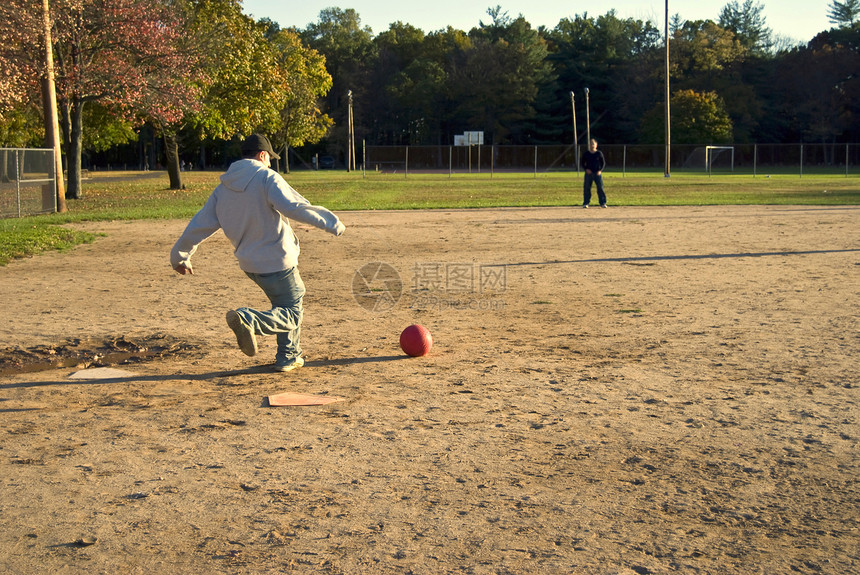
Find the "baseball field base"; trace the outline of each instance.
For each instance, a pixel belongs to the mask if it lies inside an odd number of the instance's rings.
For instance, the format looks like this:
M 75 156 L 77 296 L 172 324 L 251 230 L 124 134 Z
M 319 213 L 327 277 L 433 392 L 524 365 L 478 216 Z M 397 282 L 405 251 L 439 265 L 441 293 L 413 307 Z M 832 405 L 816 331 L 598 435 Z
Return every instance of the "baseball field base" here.
M 279 394 L 268 396 L 269 406 L 273 407 L 288 406 L 308 406 L 323 405 L 341 401 L 345 398 L 334 396 L 325 396 L 287 392 Z

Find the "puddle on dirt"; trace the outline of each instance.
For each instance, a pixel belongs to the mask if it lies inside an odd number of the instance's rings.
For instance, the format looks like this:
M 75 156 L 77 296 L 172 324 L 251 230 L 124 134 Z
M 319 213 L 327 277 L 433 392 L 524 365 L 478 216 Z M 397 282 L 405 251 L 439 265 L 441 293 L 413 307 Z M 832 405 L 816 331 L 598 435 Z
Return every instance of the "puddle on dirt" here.
M 0 376 L 36 372 L 60 368 L 74 368 L 107 367 L 121 365 L 130 365 L 167 357 L 185 355 L 198 350 L 200 346 L 176 339 L 163 334 L 134 338 L 119 337 L 100 340 L 91 340 L 71 339 L 58 345 L 45 345 L 28 348 L 9 348 L 0 350 Z

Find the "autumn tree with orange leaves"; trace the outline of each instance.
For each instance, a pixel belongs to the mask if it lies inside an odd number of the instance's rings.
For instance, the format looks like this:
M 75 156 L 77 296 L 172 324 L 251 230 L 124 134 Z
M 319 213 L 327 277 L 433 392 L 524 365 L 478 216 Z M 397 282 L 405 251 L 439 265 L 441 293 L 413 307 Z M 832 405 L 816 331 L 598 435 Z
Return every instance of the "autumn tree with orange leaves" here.
M 67 197 L 76 199 L 82 196 L 81 174 L 84 110 L 87 105 L 97 103 L 109 109 L 113 114 L 131 120 L 143 117 L 155 118 L 164 122 L 176 121 L 195 106 L 199 89 L 194 79 L 197 69 L 195 51 L 188 46 L 184 33 L 184 13 L 173 2 L 144 0 L 53 0 L 51 8 L 58 102 L 68 173 Z M 6 92 L 0 96 L 8 102 L 21 95 L 15 88 L 24 85 L 28 95 L 40 93 L 39 82 L 45 71 L 40 56 L 43 52 L 39 24 L 40 11 L 33 0 L 8 0 L 0 8 L 0 41 L 3 45 L 1 58 L 9 67 Z

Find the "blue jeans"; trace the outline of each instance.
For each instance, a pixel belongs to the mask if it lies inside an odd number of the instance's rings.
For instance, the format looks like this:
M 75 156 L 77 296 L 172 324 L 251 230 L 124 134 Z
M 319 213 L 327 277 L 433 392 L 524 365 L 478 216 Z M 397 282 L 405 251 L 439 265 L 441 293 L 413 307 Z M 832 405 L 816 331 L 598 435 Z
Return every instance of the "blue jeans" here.
M 601 174 L 585 173 L 584 179 L 583 198 L 583 205 L 589 205 L 591 198 L 591 193 L 592 183 L 596 184 L 599 202 L 602 205 L 606 204 L 606 197 L 603 184 L 603 179 Z
M 300 344 L 300 334 L 303 311 L 302 301 L 306 290 L 297 268 L 294 267 L 283 271 L 264 274 L 246 273 L 264 292 L 273 306 L 270 311 L 261 311 L 245 307 L 236 310 L 250 327 L 256 335 L 277 335 L 277 349 L 276 360 L 289 360 L 300 356 L 302 352 Z

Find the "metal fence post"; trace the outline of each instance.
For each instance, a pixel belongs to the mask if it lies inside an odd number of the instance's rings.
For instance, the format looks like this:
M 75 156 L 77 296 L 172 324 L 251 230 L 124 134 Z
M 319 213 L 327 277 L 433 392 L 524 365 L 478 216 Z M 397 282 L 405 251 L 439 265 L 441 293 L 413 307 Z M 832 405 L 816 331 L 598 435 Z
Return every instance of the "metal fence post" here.
M 800 175 L 801 179 L 803 175 L 803 148 L 804 148 L 803 144 L 800 144 Z
M 48 172 L 50 183 L 45 188 L 43 185 L 43 203 L 50 197 L 50 206 L 53 214 L 58 212 L 58 197 L 56 175 L 54 178 L 50 178 L 51 173 L 55 174 L 58 160 L 57 157 L 58 149 L 54 148 L 51 151 L 52 168 Z
M 753 169 L 753 177 L 755 178 L 757 175 L 757 143 L 754 147 Z
M 626 177 L 626 165 L 627 149 L 627 145 L 624 145 L 623 150 L 623 156 L 622 173 L 622 177 Z
M 16 149 L 15 154 L 15 169 L 16 191 L 17 217 L 18 215 L 19 219 L 22 215 L 21 206 L 21 197 L 20 182 L 21 178 L 20 174 L 19 155 L 20 151 Z

